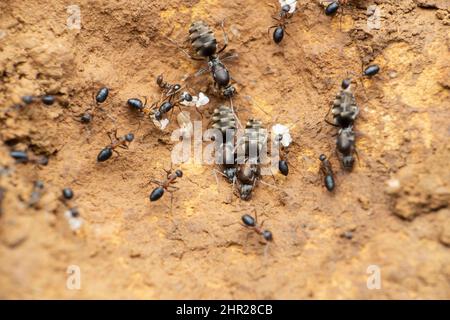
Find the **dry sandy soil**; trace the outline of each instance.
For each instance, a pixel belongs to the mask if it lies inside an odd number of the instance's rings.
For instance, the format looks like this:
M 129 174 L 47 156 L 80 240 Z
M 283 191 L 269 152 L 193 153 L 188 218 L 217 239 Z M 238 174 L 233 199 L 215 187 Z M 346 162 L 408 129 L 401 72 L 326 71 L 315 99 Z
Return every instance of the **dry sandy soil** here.
M 215 0 L 162 1 L 126 0 L 83 0 L 21 1 L 5 0 L 0 3 L 0 159 L 2 200 L 0 222 L 0 298 L 160 298 L 336 299 L 347 298 L 382 299 L 450 298 L 450 142 L 450 60 L 450 8 L 447 0 L 400 0 L 351 1 L 342 14 L 332 18 L 325 16 L 316 1 L 299 1 L 298 10 L 280 47 L 266 35 L 276 9 L 258 0 L 219 1 Z M 230 186 L 222 178 L 217 185 L 211 166 L 191 162 L 180 165 L 185 174 L 174 197 L 173 212 L 169 210 L 169 196 L 150 204 L 148 177 L 160 178 L 170 165 L 170 156 L 174 143 L 169 139 L 176 122 L 162 133 L 149 121 L 142 121 L 137 132 L 138 116 L 126 107 L 127 98 L 147 96 L 154 101 L 160 93 L 153 80 L 160 73 L 173 82 L 197 71 L 203 64 L 188 59 L 163 37 L 168 36 L 182 42 L 191 21 L 202 19 L 213 25 L 223 19 L 231 41 L 228 49 L 239 54 L 239 60 L 227 63 L 240 91 L 234 100 L 241 121 L 256 116 L 268 127 L 277 122 L 295 124 L 291 130 L 296 143 L 290 150 L 291 175 L 263 178 L 281 189 L 259 185 L 250 202 L 228 197 Z M 344 173 L 334 155 L 336 130 L 322 122 L 343 78 L 350 72 L 360 75 L 361 65 L 380 64 L 381 72 L 371 79 L 359 79 L 354 93 L 362 112 L 356 123 L 359 158 L 352 173 Z M 121 135 L 132 130 L 138 136 L 127 151 L 99 165 L 95 156 L 108 142 L 106 131 L 116 127 Z M 241 215 L 256 210 L 276 238 L 266 254 L 259 238 L 239 225 Z M 110 97 L 91 125 L 85 126 L 72 119 L 92 104 L 92 94 L 104 84 L 111 89 Z M 84 223 L 81 229 L 72 233 L 64 216 L 65 207 L 58 198 L 66 185 L 72 187 L 77 197 L 72 202 L 78 207 Z M 333 194 L 326 191 L 319 175 L 319 153 L 329 154 L 336 173 L 337 189 Z M 19 109 L 12 108 L 25 94 L 55 93 L 59 100 L 51 107 L 38 103 Z M 31 154 L 49 156 L 49 165 L 17 164 L 9 157 L 9 151 L 28 149 Z M 66 287 L 67 267 L 75 264 L 81 269 L 81 290 L 70 290 Z M 67 29 L 68 4 L 81 7 L 82 29 Z M 367 7 L 375 3 L 381 10 L 381 29 L 367 29 Z M 35 179 L 46 183 L 42 197 L 35 209 L 27 206 Z M 381 289 L 367 289 L 368 267 L 376 264 L 381 272 Z M 195 81 L 194 90 L 204 89 L 212 82 L 207 74 Z M 210 108 L 217 106 L 221 99 L 213 97 Z

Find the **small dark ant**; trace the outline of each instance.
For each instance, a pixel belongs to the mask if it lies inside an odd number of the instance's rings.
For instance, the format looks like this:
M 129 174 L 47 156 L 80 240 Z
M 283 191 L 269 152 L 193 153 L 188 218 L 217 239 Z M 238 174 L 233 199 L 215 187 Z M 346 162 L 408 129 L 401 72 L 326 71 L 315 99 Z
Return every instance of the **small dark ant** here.
M 173 185 L 177 182 L 177 178 L 181 178 L 183 175 L 183 173 L 180 169 L 174 171 L 176 172 L 171 172 L 171 170 L 167 170 L 163 169 L 167 174 L 166 179 L 162 181 L 159 181 L 154 179 L 150 179 L 150 183 L 154 183 L 158 185 L 160 185 L 154 189 L 153 190 L 150 195 L 149 198 L 151 202 L 159 200 L 163 195 L 165 190 L 169 192 L 171 195 L 171 206 L 170 206 L 172 209 L 173 196 L 173 192 L 177 191 L 179 188 Z
M 335 187 L 334 175 L 332 169 L 331 164 L 327 158 L 324 154 L 321 154 L 319 158 L 320 162 L 321 160 L 321 165 L 320 169 L 324 177 L 324 183 L 328 191 L 333 191 Z
M 276 44 L 278 44 L 283 40 L 285 31 L 287 23 L 288 25 L 289 23 L 288 19 L 289 20 L 293 15 L 293 13 L 289 13 L 290 9 L 291 11 L 291 6 L 287 4 L 286 4 L 281 7 L 281 11 L 278 13 L 279 18 L 275 17 L 271 17 L 274 19 L 279 22 L 277 23 L 279 24 L 269 27 L 268 30 L 268 34 L 270 30 L 270 29 L 275 28 L 274 32 L 273 33 L 273 39 Z
M 345 169 L 350 170 L 353 168 L 354 160 L 353 153 L 356 153 L 355 142 L 355 134 L 352 126 L 345 128 L 341 128 L 338 133 L 336 144 L 337 150 L 341 154 L 340 156 L 341 162 L 344 168 Z
M 73 190 L 70 188 L 64 188 L 62 191 L 62 195 L 63 199 L 68 200 L 72 199 L 74 196 Z
M 49 160 L 48 157 L 44 156 L 40 156 L 38 157 L 33 154 L 31 155 L 24 151 L 10 151 L 10 156 L 15 159 L 17 163 L 33 163 L 41 165 L 47 165 Z
M 287 176 L 289 172 L 289 169 L 288 164 L 286 160 L 280 160 L 278 164 L 279 171 L 285 176 Z
M 52 105 L 55 103 L 56 99 L 53 95 L 46 95 L 38 96 L 26 95 L 21 98 L 23 103 L 27 105 L 28 105 L 34 102 L 36 98 L 42 100 L 40 101 L 46 105 Z
M 162 89 L 163 93 L 163 96 L 170 101 L 172 101 L 176 94 L 178 94 L 182 88 L 183 87 L 179 84 L 171 84 L 167 82 L 165 82 L 162 74 L 156 78 L 156 82 L 158 86 Z
M 111 132 L 108 132 L 107 134 L 111 141 L 111 143 L 103 149 L 100 152 L 97 157 L 97 161 L 99 162 L 103 162 L 107 160 L 112 156 L 112 152 L 114 151 L 116 153 L 120 156 L 116 149 L 118 147 L 125 149 L 127 149 L 130 147 L 128 146 L 134 139 L 134 135 L 133 133 L 129 133 L 123 136 L 119 137 L 117 135 L 117 129 L 115 129 Z M 114 134 L 113 136 L 111 135 Z
M 96 108 L 101 104 L 105 102 L 109 94 L 109 89 L 106 87 L 101 87 L 97 92 L 97 94 L 93 95 L 93 98 L 95 102 L 94 106 L 87 109 L 80 115 L 80 117 L 79 121 L 83 123 L 90 123 L 93 119 Z
M 255 218 L 248 214 L 244 214 L 241 218 L 243 223 L 243 226 L 249 229 L 254 230 L 257 234 L 262 236 L 264 240 L 268 243 L 273 241 L 273 236 L 272 232 L 268 230 L 262 229 L 264 222 L 264 221 L 260 224 L 258 226 L 257 215 L 255 212 Z

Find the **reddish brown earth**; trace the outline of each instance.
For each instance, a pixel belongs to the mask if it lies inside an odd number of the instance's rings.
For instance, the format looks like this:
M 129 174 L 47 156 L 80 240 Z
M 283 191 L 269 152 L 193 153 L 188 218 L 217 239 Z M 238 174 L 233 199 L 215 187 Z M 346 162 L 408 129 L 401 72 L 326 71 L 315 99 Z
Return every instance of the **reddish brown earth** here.
M 449 89 L 450 11 L 448 1 L 403 0 L 351 1 L 341 16 L 326 17 L 316 1 L 299 1 L 298 10 L 280 47 L 273 44 L 267 34 L 275 9 L 260 1 L 122 1 L 80 1 L 82 30 L 69 30 L 66 26 L 68 1 L 5 1 L 0 2 L 0 148 L 1 188 L 4 194 L 0 219 L 0 298 L 259 298 L 289 299 L 358 298 L 368 299 L 391 298 L 450 298 L 450 191 L 449 154 L 450 118 Z M 125 106 L 127 98 L 147 96 L 153 101 L 160 96 L 153 79 L 160 73 L 173 82 L 197 71 L 203 64 L 188 60 L 162 36 L 182 41 L 192 20 L 202 19 L 214 25 L 223 18 L 230 37 L 229 49 L 239 54 L 239 60 L 227 63 L 240 91 L 234 102 L 242 122 L 251 117 L 260 118 L 268 127 L 276 123 L 295 124 L 291 131 L 296 143 L 290 150 L 291 175 L 274 177 L 279 190 L 259 184 L 251 201 L 245 202 L 235 197 L 229 202 L 229 186 L 222 178 L 217 185 L 211 166 L 192 162 L 181 165 L 184 175 L 175 194 L 173 212 L 169 212 L 169 196 L 150 204 L 148 178 L 160 178 L 170 163 L 172 125 L 162 134 L 150 121 L 143 121 L 137 132 L 139 118 Z M 359 80 L 354 92 L 362 113 L 356 122 L 359 159 L 352 173 L 343 172 L 334 154 L 336 130 L 322 122 L 344 76 L 361 73 L 361 64 L 378 63 L 382 71 L 371 79 Z M 138 136 L 127 151 L 100 165 L 95 156 L 109 142 L 105 132 L 116 127 L 121 135 L 132 130 Z M 241 216 L 255 209 L 276 238 L 265 257 L 263 243 L 238 224 Z M 103 84 L 111 88 L 110 98 L 89 127 L 72 120 L 92 102 L 92 94 Z M 59 197 L 62 187 L 72 186 L 84 225 L 75 233 L 70 230 Z M 329 154 L 336 172 L 337 190 L 330 195 L 324 188 L 318 174 L 320 153 Z M 37 103 L 19 110 L 10 109 L 24 94 L 56 93 L 60 102 L 50 107 Z M 49 165 L 15 164 L 8 151 L 25 148 L 37 155 L 50 156 Z M 381 29 L 367 30 L 367 7 L 375 3 L 381 8 Z M 67 269 L 72 264 L 81 269 L 81 290 L 66 289 Z M 37 178 L 45 183 L 44 193 L 36 208 L 28 208 L 27 202 Z M 368 266 L 376 264 L 381 272 L 381 290 L 367 289 Z M 208 86 L 211 77 L 204 75 L 193 86 L 197 91 Z M 210 109 L 221 102 L 213 97 Z M 263 181 L 275 183 L 269 176 Z

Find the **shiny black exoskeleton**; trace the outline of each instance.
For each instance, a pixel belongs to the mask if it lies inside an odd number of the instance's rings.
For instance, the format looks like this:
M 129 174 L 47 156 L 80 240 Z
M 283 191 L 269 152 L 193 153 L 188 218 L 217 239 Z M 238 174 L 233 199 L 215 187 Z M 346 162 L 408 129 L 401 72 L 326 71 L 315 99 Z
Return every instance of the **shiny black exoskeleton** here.
M 161 181 L 159 181 L 152 179 L 149 181 L 158 184 L 159 186 L 154 189 L 153 190 L 150 195 L 149 198 L 151 202 L 159 200 L 164 194 L 165 190 L 166 190 L 171 193 L 177 190 L 178 190 L 178 188 L 172 185 L 176 183 L 176 178 L 180 178 L 183 176 L 183 172 L 180 170 L 176 170 L 175 172 L 165 171 L 167 172 L 167 176 L 165 180 Z
M 140 99 L 136 98 L 132 98 L 127 100 L 127 105 L 132 108 L 137 110 L 141 110 L 143 109 L 145 105 Z
M 286 160 L 280 160 L 278 165 L 279 169 L 280 172 L 285 176 L 287 176 L 289 173 L 289 169 L 288 164 Z
M 55 100 L 55 97 L 51 95 L 45 95 L 41 97 L 41 101 L 46 105 L 50 105 L 54 104 Z
M 371 77 L 377 74 L 380 70 L 380 69 L 379 65 L 374 64 L 369 66 L 363 71 L 363 75 L 366 76 Z
M 171 110 L 173 109 L 174 105 L 169 101 L 164 101 L 158 109 L 154 114 L 156 120 L 160 121 L 162 119 L 163 115 L 167 113 Z
M 336 14 L 340 6 L 339 3 L 339 1 L 334 1 L 332 2 L 326 6 L 325 10 L 325 14 L 329 16 Z
M 244 227 L 254 230 L 257 234 L 262 236 L 266 242 L 271 242 L 273 241 L 273 237 L 272 233 L 268 230 L 261 229 L 264 223 L 264 221 L 259 225 L 258 226 L 257 219 L 257 215 L 254 219 L 251 215 L 245 214 L 244 214 L 241 218 Z
M 97 93 L 95 99 L 97 103 L 101 103 L 105 102 L 109 94 L 109 89 L 106 87 L 102 87 Z
M 328 191 L 333 191 L 335 187 L 334 175 L 332 169 L 331 164 L 327 158 L 324 154 L 321 154 L 319 158 L 321 162 L 321 171 L 324 177 L 324 184 Z
M 205 22 L 201 21 L 197 21 L 192 23 L 189 30 L 189 38 L 193 49 L 200 58 L 195 60 L 207 59 L 209 69 L 213 77 L 216 87 L 220 90 L 222 95 L 228 98 L 232 97 L 236 91 L 234 87 L 230 84 L 231 78 L 227 69 L 220 59 L 219 54 L 227 48 L 228 40 L 224 30 L 224 46 L 219 50 L 217 50 L 217 41 L 213 32 Z
M 72 189 L 70 188 L 64 188 L 62 191 L 62 195 L 64 199 L 69 200 L 73 198 L 74 194 Z

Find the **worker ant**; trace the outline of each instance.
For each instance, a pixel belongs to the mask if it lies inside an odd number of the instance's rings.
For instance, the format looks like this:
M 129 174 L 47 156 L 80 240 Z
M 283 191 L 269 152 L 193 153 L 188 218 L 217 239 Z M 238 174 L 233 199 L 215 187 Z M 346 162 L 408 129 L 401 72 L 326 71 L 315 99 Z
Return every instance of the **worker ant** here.
M 171 84 L 167 82 L 165 82 L 162 74 L 156 78 L 156 82 L 158 86 L 162 89 L 163 95 L 163 101 L 167 99 L 168 101 L 172 102 L 176 95 L 180 93 L 182 88 L 183 87 L 179 84 Z M 191 94 L 185 94 L 179 97 L 187 101 L 192 101 L 192 96 L 189 95 Z
M 273 33 L 273 41 L 277 44 L 278 44 L 283 40 L 285 31 L 286 27 L 286 25 L 290 23 L 288 20 L 292 17 L 295 10 L 296 1 L 295 1 L 290 4 L 283 4 L 280 11 L 277 16 L 279 17 L 272 16 L 272 18 L 278 22 L 277 24 L 268 28 L 268 34 L 270 30 L 270 29 L 275 28 L 274 32 Z
M 56 100 L 55 96 L 46 94 L 45 95 L 37 96 L 27 95 L 22 97 L 21 99 L 24 104 L 28 105 L 36 101 L 36 99 L 40 99 L 42 103 L 43 103 L 46 105 L 53 105 Z
M 363 70 L 363 75 L 369 77 L 371 77 L 377 74 L 380 70 L 380 69 L 379 65 L 375 64 L 369 66 Z
M 270 242 L 273 242 L 273 235 L 271 231 L 262 228 L 264 223 L 264 221 L 262 221 L 258 226 L 257 214 L 255 211 L 255 218 L 248 214 L 244 214 L 241 218 L 244 227 L 252 230 L 259 235 L 265 240 L 267 246 Z
M 133 133 L 129 133 L 123 136 L 119 137 L 117 135 L 117 129 L 112 130 L 114 131 L 108 132 L 107 133 L 107 134 L 111 141 L 111 143 L 103 149 L 100 152 L 97 157 L 97 161 L 99 162 L 103 162 L 107 160 L 112 156 L 112 152 L 114 151 L 116 153 L 120 156 L 120 155 L 116 149 L 116 148 L 121 147 L 119 148 L 127 149 L 129 148 L 129 144 L 134 140 L 134 135 Z M 113 136 L 111 135 L 114 134 Z
M 150 201 L 153 202 L 159 200 L 164 194 L 165 190 L 171 194 L 170 206 L 170 210 L 172 211 L 173 197 L 173 192 L 177 191 L 179 188 L 173 185 L 177 182 L 177 178 L 181 178 L 183 176 L 183 172 L 178 169 L 173 172 L 170 170 L 163 170 L 167 173 L 166 177 L 163 181 L 159 181 L 151 178 L 149 183 L 154 183 L 158 185 L 158 187 L 154 188 L 149 197 Z
M 109 89 L 106 87 L 101 87 L 97 92 L 97 94 L 93 95 L 94 104 L 93 108 L 92 106 L 85 110 L 79 117 L 80 117 L 78 121 L 82 123 L 90 123 L 93 119 L 96 108 L 101 104 L 105 102 L 109 94 Z
M 324 184 L 328 191 L 333 191 L 335 187 L 334 175 L 332 169 L 331 164 L 327 158 L 324 154 L 321 154 L 319 158 L 321 162 L 320 170 L 324 177 Z
M 19 151 L 15 150 L 17 151 L 12 151 L 10 152 L 10 156 L 15 159 L 17 163 L 32 163 L 46 166 L 47 165 L 49 160 L 48 157 L 44 156 L 36 156 L 33 154 L 29 154 L 25 151 Z

